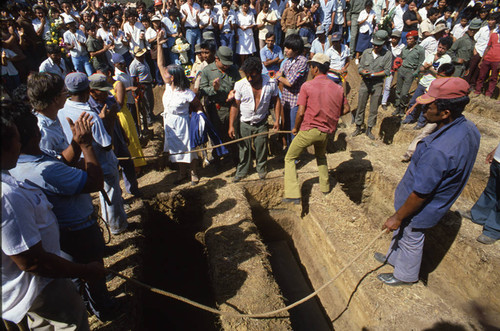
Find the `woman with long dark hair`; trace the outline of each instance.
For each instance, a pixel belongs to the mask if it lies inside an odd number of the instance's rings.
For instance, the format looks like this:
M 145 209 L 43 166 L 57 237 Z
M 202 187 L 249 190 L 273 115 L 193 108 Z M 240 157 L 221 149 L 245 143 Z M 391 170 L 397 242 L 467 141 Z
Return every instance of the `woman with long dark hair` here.
M 164 121 L 165 138 L 164 143 L 164 151 L 173 154 L 191 151 L 190 136 L 189 132 L 190 112 L 202 111 L 202 106 L 194 92 L 189 89 L 190 83 L 185 74 L 182 66 L 178 65 L 174 65 L 164 66 L 164 59 L 163 52 L 159 46 L 157 57 L 157 61 L 160 73 L 165 83 L 165 90 L 162 101 L 163 101 L 164 110 L 162 114 Z M 196 153 L 187 153 L 185 154 L 170 155 L 170 161 L 179 165 L 179 169 L 178 178 L 175 183 L 180 185 L 187 177 L 186 170 L 190 164 L 191 184 L 196 185 L 199 180 L 196 169 L 197 156 Z M 157 37 L 157 42 L 160 42 L 163 37 L 164 31 L 160 30 Z

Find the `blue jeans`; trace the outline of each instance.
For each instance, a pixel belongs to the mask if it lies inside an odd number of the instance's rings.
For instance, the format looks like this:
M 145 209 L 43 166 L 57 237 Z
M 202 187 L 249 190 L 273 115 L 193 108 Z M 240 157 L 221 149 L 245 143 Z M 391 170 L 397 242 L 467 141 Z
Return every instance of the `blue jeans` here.
M 154 63 L 155 67 L 155 71 L 156 83 L 162 85 L 164 84 L 161 74 L 159 70 L 158 63 L 157 64 L 157 59 L 152 59 L 152 60 Z
M 117 168 L 113 173 L 104 174 L 104 190 L 111 202 L 109 206 L 104 198 L 102 193 L 100 193 L 100 201 L 102 218 L 108 223 L 111 233 L 117 233 L 122 231 L 128 227 L 127 216 L 123 205 L 122 192 L 120 186 L 120 180 L 118 170 Z
M 315 37 L 315 33 L 313 33 L 310 29 L 304 28 L 300 28 L 299 33 L 300 36 L 303 37 L 307 37 L 309 44 L 310 42 L 311 44 Z
M 291 105 L 287 102 L 286 101 L 283 105 L 284 109 L 285 124 L 284 122 L 285 128 L 292 130 L 295 126 L 295 121 L 298 109 L 298 106 L 295 106 L 291 107 Z M 291 133 L 287 135 L 287 143 L 289 147 L 291 143 L 295 136 Z
M 191 63 L 195 63 L 195 45 L 201 43 L 201 32 L 199 28 L 193 28 L 195 29 L 187 28 L 186 29 L 186 39 L 190 45 L 191 49 L 189 55 Z
M 471 210 L 471 214 L 473 222 L 478 224 L 483 225 L 483 234 L 494 239 L 500 239 L 500 201 L 499 203 L 500 195 L 500 163 L 495 160 L 493 160 L 490 166 L 490 176 L 486 187 L 480 197 Z
M 230 48 L 233 52 L 234 54 L 235 50 L 235 43 L 234 32 L 229 32 L 231 33 L 221 33 L 220 36 L 220 40 L 221 46 L 225 46 Z
M 83 55 L 85 56 L 76 57 L 72 57 L 72 60 L 75 70 L 79 72 L 85 73 L 89 76 L 90 76 L 94 73 L 94 69 L 92 65 L 89 61 L 90 61 L 88 55 Z
M 276 45 L 280 46 L 281 48 L 282 42 L 282 37 L 283 32 L 282 32 L 280 20 L 277 20 L 277 22 L 274 27 L 275 38 L 276 40 Z

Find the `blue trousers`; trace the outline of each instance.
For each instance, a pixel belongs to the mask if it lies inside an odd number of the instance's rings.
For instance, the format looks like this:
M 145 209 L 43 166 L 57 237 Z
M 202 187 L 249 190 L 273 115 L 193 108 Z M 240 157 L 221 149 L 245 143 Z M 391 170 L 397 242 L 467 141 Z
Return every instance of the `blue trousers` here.
M 283 33 L 281 27 L 281 21 L 279 20 L 278 19 L 274 27 L 275 38 L 276 40 L 276 45 L 280 46 L 281 48 L 282 44 L 282 39 Z
M 414 110 L 413 112 L 408 115 L 405 119 L 407 121 L 411 122 L 415 122 L 417 119 L 416 117 L 418 116 L 418 124 L 419 126 L 423 126 L 426 124 L 426 120 L 423 113 L 421 104 L 420 106 L 419 104 Z M 419 84 L 418 84 L 416 89 L 408 105 L 408 108 L 410 108 L 416 103 L 416 99 L 420 96 L 426 93 L 426 88 Z
M 158 63 L 157 64 L 157 59 L 152 59 L 153 63 L 154 61 L 155 69 L 155 73 L 156 83 L 162 85 L 164 84 L 161 74 L 159 70 Z
M 135 195 L 140 193 L 138 186 L 138 183 L 133 160 L 127 159 L 129 160 L 120 160 L 119 164 L 122 169 L 122 173 L 126 191 L 131 194 Z M 114 144 L 114 152 L 117 157 L 131 157 L 130 152 L 121 132 L 121 129 L 115 129 Z
M 309 43 L 313 43 L 312 42 L 315 38 L 315 33 L 310 30 L 311 29 L 304 28 L 300 28 L 299 33 L 300 36 L 303 37 L 307 37 Z
M 493 160 L 490 166 L 490 176 L 486 187 L 480 197 L 471 210 L 471 214 L 473 222 L 478 224 L 483 225 L 483 234 L 494 239 L 500 239 L 500 163 L 495 160 Z
M 94 73 L 94 69 L 92 65 L 89 61 L 89 59 L 88 55 L 83 55 L 85 56 L 76 57 L 72 57 L 72 60 L 75 70 L 79 72 L 86 73 L 88 77 L 89 76 L 90 76 Z
M 111 202 L 111 206 L 106 202 L 101 192 L 100 197 L 101 213 L 103 218 L 108 224 L 112 233 L 119 233 L 128 227 L 127 216 L 124 209 L 121 189 L 119 183 L 119 174 L 117 168 L 115 172 L 104 174 L 104 189 Z
M 220 42 L 221 46 L 225 46 L 231 48 L 229 49 L 233 50 L 233 54 L 235 51 L 235 43 L 234 32 L 229 32 L 231 33 L 221 33 L 220 36 Z
M 386 256 L 388 263 L 394 266 L 394 277 L 405 282 L 414 282 L 418 281 L 423 252 L 425 236 L 425 230 L 411 227 L 411 222 L 403 222 L 399 229 L 394 232 L 390 247 Z
M 201 32 L 199 28 L 193 28 L 195 29 L 187 28 L 186 29 L 186 39 L 190 45 L 191 46 L 191 50 L 189 54 L 190 59 L 191 63 L 195 63 L 195 45 L 201 43 Z
M 288 102 L 284 102 L 283 104 L 285 121 L 284 126 L 290 130 L 292 130 L 293 129 L 295 125 L 295 121 L 298 109 L 298 106 L 294 106 L 292 107 Z M 295 136 L 292 134 L 288 134 L 287 137 L 287 143 L 289 147 L 291 143 Z

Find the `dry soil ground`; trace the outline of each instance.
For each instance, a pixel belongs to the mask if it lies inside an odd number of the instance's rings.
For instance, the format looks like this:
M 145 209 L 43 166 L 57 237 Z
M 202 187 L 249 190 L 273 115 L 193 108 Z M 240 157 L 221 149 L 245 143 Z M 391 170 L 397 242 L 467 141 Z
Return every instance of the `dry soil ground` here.
M 338 130 L 329 149 L 328 162 L 333 190 L 325 197 L 319 192 L 314 154 L 305 153 L 297 166 L 303 194 L 302 206 L 294 208 L 281 205 L 284 154 L 278 153 L 270 157 L 268 178 L 260 181 L 255 173 L 235 185 L 231 181 L 235 169 L 227 164 L 217 171 L 212 165 L 200 170 L 202 180 L 195 188 L 188 185 L 174 186 L 175 171 L 168 168 L 166 160 L 162 155 L 162 127 L 158 122 L 154 127 L 154 136 L 145 149 L 145 155 L 159 155 L 150 161 L 138 179 L 145 198 L 137 201 L 125 193 L 131 230 L 111 238 L 105 263 L 108 268 L 221 310 L 254 313 L 281 308 L 313 291 L 335 275 L 379 233 L 380 226 L 393 211 L 393 193 L 407 166 L 399 160 L 416 133 L 411 126 L 401 126 L 391 115 L 391 107 L 386 111 L 380 110 L 376 133 L 382 135 L 373 142 L 365 136 L 349 137 L 353 129 L 350 113 L 341 119 L 347 126 Z M 95 330 L 359 330 L 497 330 L 500 326 L 500 259 L 499 244 L 485 246 L 474 241 L 482 229 L 454 212 L 459 208 L 470 208 L 485 187 L 489 170 L 483 159 L 500 141 L 500 106 L 498 101 L 481 98 L 473 99 L 464 115 L 476 124 L 483 136 L 474 171 L 462 195 L 440 224 L 428 232 L 420 282 L 410 287 L 391 288 L 383 286 L 374 276 L 380 272 L 390 272 L 390 266 L 381 266 L 372 257 L 373 252 L 387 250 L 391 236 L 383 236 L 332 284 L 303 309 L 295 309 L 276 318 L 256 319 L 222 318 L 145 290 L 116 277 L 110 279 L 108 285 L 113 295 L 123 296 L 122 315 L 112 322 L 102 323 L 92 316 L 91 327 Z M 359 77 L 351 71 L 348 78 L 352 86 L 349 95 L 352 107 L 356 108 Z M 158 102 L 162 90 L 156 89 Z M 162 111 L 159 103 L 155 112 Z

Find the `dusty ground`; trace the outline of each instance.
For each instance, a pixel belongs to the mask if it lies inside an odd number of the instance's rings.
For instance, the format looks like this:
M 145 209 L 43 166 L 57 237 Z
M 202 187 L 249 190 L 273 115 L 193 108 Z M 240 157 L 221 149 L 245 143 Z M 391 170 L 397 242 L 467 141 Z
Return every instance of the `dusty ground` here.
M 125 194 L 125 201 L 130 205 L 129 214 L 130 231 L 111 238 L 106 267 L 224 311 L 261 312 L 280 308 L 290 303 L 283 295 L 273 276 L 273 270 L 268 258 L 267 243 L 277 239 L 289 241 L 312 287 L 317 288 L 334 275 L 377 234 L 382 223 L 392 212 L 393 192 L 407 165 L 400 162 L 401 156 L 416 133 L 411 126 L 400 127 L 389 114 L 394 110 L 380 111 L 376 133 L 383 132 L 383 136 L 374 142 L 363 136 L 349 138 L 353 129 L 349 114 L 341 120 L 348 126 L 338 130 L 328 155 L 333 190 L 327 197 L 318 192 L 316 164 L 312 155 L 305 154 L 298 166 L 299 177 L 303 184 L 303 202 L 300 208 L 285 211 L 280 204 L 282 193 L 283 153 L 270 158 L 270 173 L 266 180 L 260 181 L 255 173 L 236 184 L 230 183 L 235 169 L 227 164 L 218 172 L 211 166 L 201 170 L 201 183 L 193 189 L 187 184 L 176 188 L 173 184 L 175 175 L 162 156 L 162 128 L 159 123 L 154 125 L 154 137 L 144 150 L 146 155 L 157 155 L 140 174 L 139 183 L 144 195 L 144 200 L 136 200 Z M 390 237 L 384 236 L 333 284 L 319 295 L 326 319 L 336 330 L 407 330 L 476 330 L 500 327 L 500 302 L 498 298 L 500 255 L 497 244 L 487 247 L 474 242 L 481 228 L 451 212 L 428 236 L 423 266 L 422 281 L 410 288 L 385 288 L 374 278 L 377 272 L 391 272 L 389 266 L 380 267 L 371 257 L 374 250 L 387 250 Z M 114 276 L 107 284 L 113 295 L 125 296 L 121 316 L 112 322 L 102 323 L 91 317 L 91 327 L 95 330 L 148 330 L 163 329 L 186 330 L 280 330 L 299 329 L 291 316 L 285 313 L 281 318 L 253 320 L 216 317 L 170 299 L 162 299 Z M 482 191 L 488 178 L 488 169 L 483 159 L 500 141 L 500 115 L 498 101 L 480 97 L 472 100 L 465 115 L 477 125 L 482 135 L 480 151 L 469 183 L 452 210 L 471 207 Z M 351 72 L 348 78 L 352 86 L 359 86 L 359 78 Z M 357 103 L 355 87 L 348 96 L 354 109 Z M 161 112 L 161 105 L 157 103 L 155 113 Z M 160 101 L 161 90 L 154 91 Z

